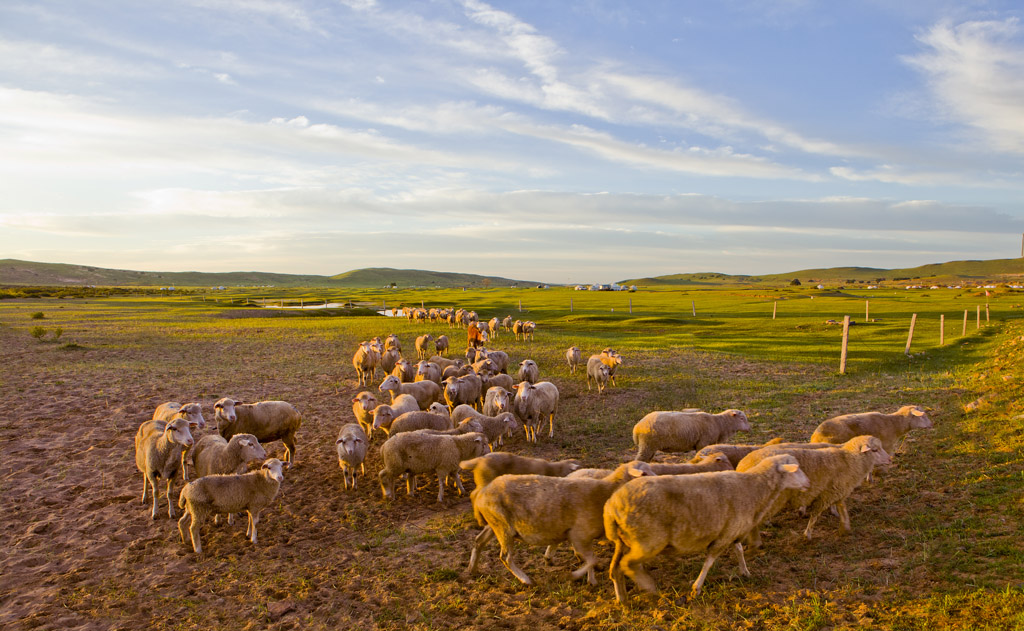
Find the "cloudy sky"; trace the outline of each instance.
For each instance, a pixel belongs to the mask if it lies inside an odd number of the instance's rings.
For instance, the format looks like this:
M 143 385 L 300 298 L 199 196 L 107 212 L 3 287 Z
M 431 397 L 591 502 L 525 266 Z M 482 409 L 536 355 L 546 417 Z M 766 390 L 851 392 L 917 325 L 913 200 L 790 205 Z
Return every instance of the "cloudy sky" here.
M 1020 1 L 947 0 L 650 0 L 511 1 L 451 0 L 2 0 L 0 9 L 0 257 L 159 271 L 264 271 L 329 275 L 361 267 L 399 267 L 492 274 L 557 282 L 610 281 L 637 276 L 706 271 L 759 274 L 823 266 L 901 267 L 960 259 L 1010 258 L 1019 255 L 1024 216 L 1024 13 Z

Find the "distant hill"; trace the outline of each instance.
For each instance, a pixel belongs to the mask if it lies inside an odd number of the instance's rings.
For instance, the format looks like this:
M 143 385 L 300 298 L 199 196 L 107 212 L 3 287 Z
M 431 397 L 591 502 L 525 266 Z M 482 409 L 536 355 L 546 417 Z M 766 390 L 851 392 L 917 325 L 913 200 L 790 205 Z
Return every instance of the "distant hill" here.
M 507 287 L 512 285 L 529 286 L 541 283 L 470 274 L 376 268 L 355 270 L 332 276 L 279 274 L 262 272 L 207 273 L 199 272 L 163 272 L 120 270 L 68 264 L 42 263 L 3 258 L 0 262 L 0 285 L 34 286 L 94 285 L 99 286 L 252 287 L 259 286 L 323 288 L 336 287 L 373 288 L 395 283 L 397 287 Z
M 713 272 L 677 274 L 618 281 L 621 285 L 658 286 L 682 285 L 687 286 L 756 285 L 778 285 L 788 283 L 795 278 L 805 285 L 809 282 L 831 284 L 853 281 L 876 282 L 894 282 L 906 280 L 916 280 L 939 283 L 966 280 L 989 280 L 998 281 L 1021 280 L 1024 276 L 1024 258 L 1006 259 L 953 261 L 944 263 L 929 264 L 911 268 L 886 269 L 865 267 L 843 267 L 801 270 L 780 274 L 758 275 L 732 275 Z

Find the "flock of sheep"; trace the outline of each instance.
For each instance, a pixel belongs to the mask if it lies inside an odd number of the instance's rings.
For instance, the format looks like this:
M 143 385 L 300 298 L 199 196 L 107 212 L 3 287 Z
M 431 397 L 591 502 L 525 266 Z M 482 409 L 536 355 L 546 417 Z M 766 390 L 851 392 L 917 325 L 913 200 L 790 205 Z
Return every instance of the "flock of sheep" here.
M 416 341 L 417 365 L 404 359 L 397 335 L 361 342 L 352 360 L 362 387 L 375 379 L 378 367 L 386 373 L 377 391 L 390 394 L 389 403 L 380 403 L 372 391 L 362 391 L 351 400 L 356 422 L 342 425 L 335 443 L 345 489 L 354 488 L 375 432 L 387 435 L 379 449 L 384 468 L 377 475 L 385 500 L 393 499 L 395 483 L 404 476 L 408 495 L 415 494 L 417 474 L 437 475 L 439 502 L 449 482 L 464 494 L 460 471 L 471 471 L 476 485 L 470 496 L 475 517 L 483 529 L 474 541 L 468 570 L 476 571 L 481 551 L 494 538 L 499 542 L 501 562 L 523 583 L 533 583 L 512 558 L 515 537 L 530 545 L 545 545 L 548 560 L 557 545 L 567 541 L 583 564 L 571 576 L 596 584 L 597 557 L 594 546 L 604 536 L 616 546 L 609 570 L 618 602 L 626 602 L 625 575 L 646 591 L 657 592 L 656 583 L 642 566 L 670 546 L 681 553 L 706 553 L 706 561 L 690 592 L 698 596 L 709 569 L 720 555 L 733 547 L 742 573 L 749 576 L 743 553 L 744 545 L 760 546 L 759 527 L 786 508 L 809 513 L 806 538 L 823 512 L 831 508 L 847 532 L 851 526 L 845 499 L 880 465 L 886 465 L 907 431 L 933 426 L 924 409 L 908 405 L 891 414 L 871 412 L 841 416 L 822 422 L 807 443 L 725 444 L 737 432 L 751 429 L 745 413 L 735 409 L 713 414 L 694 409 L 650 412 L 632 428 L 637 458 L 612 470 L 583 468 L 574 460 L 551 461 L 495 450 L 522 425 L 528 442 L 536 442 L 545 422 L 552 438 L 559 395 L 554 383 L 539 380 L 539 368 L 531 358 L 521 361 L 513 380 L 507 352 L 469 347 L 465 360 L 448 358 L 448 337 L 419 336 Z M 179 470 L 188 482 L 187 459 L 192 459 L 196 477 L 179 494 L 178 507 L 186 509 L 177 524 L 184 544 L 187 527 L 195 553 L 202 554 L 200 528 L 211 515 L 248 513 L 247 535 L 255 545 L 260 512 L 273 501 L 296 450 L 295 435 L 303 419 L 292 404 L 277 400 L 244 405 L 226 397 L 214 405 L 217 430 L 193 442 L 191 430 L 206 426 L 199 404 L 164 403 L 137 431 L 136 463 L 143 476 L 143 503 L 152 488 L 152 518 L 158 517 L 156 478 L 166 481 L 169 516 L 176 517 L 170 487 Z M 614 378 L 622 356 L 609 347 L 586 361 L 587 382 L 596 381 L 599 394 Z M 273 457 L 251 472 L 248 463 L 267 458 L 261 443 L 278 440 L 286 446 L 284 462 Z M 650 463 L 658 452 L 697 452 L 687 464 Z M 582 365 L 580 350 L 574 345 L 565 354 L 571 375 Z

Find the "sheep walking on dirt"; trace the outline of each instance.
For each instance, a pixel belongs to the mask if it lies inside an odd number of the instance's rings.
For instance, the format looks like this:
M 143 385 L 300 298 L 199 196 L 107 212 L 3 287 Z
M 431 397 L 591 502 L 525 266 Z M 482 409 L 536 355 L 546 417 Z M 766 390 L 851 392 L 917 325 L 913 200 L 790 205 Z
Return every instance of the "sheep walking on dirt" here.
M 590 362 L 587 367 L 587 383 L 588 391 L 591 391 L 591 380 L 593 380 L 597 386 L 598 394 L 601 395 L 609 382 L 610 376 L 610 370 L 609 366 L 601 362 Z
M 360 344 L 355 353 L 352 360 L 353 366 L 357 372 L 358 384 L 364 387 L 369 385 L 375 376 L 376 371 L 381 359 L 380 353 L 368 342 L 365 341 Z
M 751 427 L 745 414 L 741 410 L 731 409 L 715 414 L 695 410 L 679 411 L 657 411 L 649 413 L 634 426 L 632 434 L 634 443 L 638 449 L 636 460 L 650 461 L 657 451 L 684 452 L 700 449 L 705 446 L 726 441 L 737 431 L 749 431 Z
M 152 419 L 170 422 L 177 418 L 184 418 L 188 421 L 190 432 L 206 428 L 206 422 L 202 414 L 201 404 L 195 403 L 182 404 L 175 402 L 168 402 L 157 406 Z M 181 455 L 181 469 L 183 481 L 187 482 L 189 478 L 187 462 L 192 456 L 192 449 L 184 449 Z
M 537 432 L 545 420 L 549 421 L 549 437 L 553 437 L 553 420 L 558 407 L 559 395 L 557 387 L 550 382 L 544 381 L 533 384 L 523 380 L 516 387 L 516 395 L 513 402 L 513 410 L 516 416 L 523 424 L 528 442 L 537 442 Z
M 492 453 L 460 463 L 460 468 L 473 471 L 473 475 L 476 488 L 475 492 L 482 488 L 498 477 L 504 475 L 521 475 L 530 474 L 557 477 L 564 477 L 569 475 L 580 468 L 578 461 L 572 459 L 568 460 L 552 461 L 504 452 L 502 453 Z
M 202 555 L 200 528 L 210 514 L 248 512 L 248 524 L 246 534 L 253 544 L 257 544 L 257 526 L 261 511 L 273 501 L 284 479 L 283 471 L 288 465 L 275 458 L 265 461 L 259 470 L 243 474 L 210 475 L 198 479 L 185 486 L 180 495 L 178 506 L 187 510 L 177 523 L 182 543 L 187 543 L 185 532 L 186 522 L 191 521 L 188 527 L 194 551 L 197 555 Z
M 422 473 L 436 473 L 439 485 L 438 502 L 443 502 L 446 478 L 451 474 L 461 495 L 466 492 L 458 476 L 459 462 L 482 455 L 487 449 L 487 438 L 481 433 L 469 433 L 456 436 L 438 435 L 419 432 L 406 432 L 391 437 L 382 446 L 380 452 L 384 467 L 378 474 L 384 499 L 393 499 L 395 483 L 399 476 L 407 474 L 407 494 L 415 495 L 415 476 Z
M 336 440 L 336 447 L 339 464 L 343 474 L 345 490 L 356 488 L 356 468 L 358 467 L 361 473 L 365 476 L 365 466 L 364 461 L 368 449 L 369 439 L 360 424 L 349 423 L 342 426 Z
M 393 405 L 397 397 L 403 394 L 408 394 L 415 398 L 421 410 L 427 410 L 432 403 L 442 400 L 442 389 L 438 384 L 432 381 L 404 382 L 400 381 L 398 377 L 391 375 L 384 380 L 378 388 L 381 393 L 390 392 Z
M 137 467 L 143 475 L 143 484 L 142 503 L 146 502 L 147 488 L 151 488 L 153 497 L 151 517 L 157 519 L 158 495 L 156 485 L 157 478 L 163 478 L 166 482 L 166 493 L 168 504 L 168 513 L 171 518 L 175 517 L 171 492 L 173 478 L 182 464 L 182 452 L 194 444 L 187 419 L 179 417 L 170 422 L 151 420 L 141 424 L 135 436 L 135 454 Z
M 708 572 L 717 558 L 731 546 L 735 548 L 741 574 L 748 576 L 741 539 L 761 521 L 780 493 L 787 489 L 806 489 L 811 484 L 794 457 L 787 455 L 770 457 L 746 472 L 725 471 L 690 475 L 644 477 L 629 482 L 613 493 L 604 507 L 605 536 L 616 546 L 609 570 L 618 603 L 627 601 L 624 576 L 628 576 L 647 592 L 657 593 L 657 584 L 642 566 L 670 545 L 679 553 L 706 553 L 707 557 L 691 591 L 691 599 L 698 596 Z
M 433 336 L 430 334 L 425 334 L 418 337 L 415 341 L 415 347 L 418 359 L 423 360 L 427 359 L 435 349 Z
M 282 441 L 286 449 L 285 461 L 294 464 L 296 449 L 296 433 L 301 426 L 302 416 L 294 406 L 284 401 L 264 401 L 245 405 L 230 398 L 222 398 L 215 404 L 216 418 L 218 425 L 218 434 L 227 439 L 238 433 L 251 433 L 263 444 L 278 440 Z
M 531 359 L 527 359 L 520 362 L 519 368 L 516 374 L 517 381 L 527 381 L 531 383 L 536 383 L 539 379 L 539 368 L 535 361 Z
M 489 447 L 493 452 L 495 444 L 502 447 L 504 436 L 509 435 L 519 427 L 514 415 L 510 412 L 503 412 L 493 415 L 482 414 L 469 405 L 463 404 L 458 406 L 452 411 L 451 418 L 454 424 L 472 420 L 480 424 L 481 431 L 487 437 Z
M 919 406 L 907 405 L 891 414 L 872 412 L 849 414 L 832 418 L 821 423 L 811 437 L 811 442 L 824 442 L 836 444 L 842 444 L 858 435 L 871 435 L 879 438 L 886 453 L 894 456 L 901 440 L 910 430 L 932 428 L 933 424 L 924 409 Z
M 215 474 L 245 473 L 249 462 L 267 459 L 265 450 L 253 434 L 234 434 L 229 441 L 217 434 L 208 434 L 199 439 L 193 447 L 195 465 L 197 477 Z
M 579 348 L 575 346 L 572 346 L 566 351 L 565 356 L 569 369 L 570 374 L 576 374 L 577 370 L 581 363 L 581 352 Z
M 369 435 L 372 430 L 375 409 L 378 405 L 377 398 L 370 392 L 364 391 L 357 394 L 352 400 L 352 408 L 354 416 L 357 422 L 364 430 Z

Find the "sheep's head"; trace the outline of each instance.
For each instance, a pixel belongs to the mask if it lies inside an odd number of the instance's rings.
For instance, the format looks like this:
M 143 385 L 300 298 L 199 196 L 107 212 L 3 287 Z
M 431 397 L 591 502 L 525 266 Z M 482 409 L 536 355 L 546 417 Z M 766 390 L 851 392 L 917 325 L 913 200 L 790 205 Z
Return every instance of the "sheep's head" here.
M 233 443 L 237 445 L 243 462 L 250 462 L 256 460 L 263 460 L 267 457 L 265 450 L 254 435 L 250 434 L 236 434 L 229 440 L 229 445 Z
M 913 429 L 925 429 L 933 427 L 933 423 L 924 409 L 919 406 L 907 406 L 908 411 L 907 413 L 910 418 L 910 427 Z
M 288 463 L 285 463 L 276 458 L 272 458 L 265 461 L 261 467 L 261 471 L 266 471 L 266 475 L 274 479 L 279 483 L 283 482 L 284 478 L 283 471 L 288 467 Z
M 740 410 L 732 409 L 723 412 L 719 415 L 729 418 L 734 431 L 749 431 L 751 427 L 746 414 Z
M 368 412 L 372 411 L 377 405 L 377 400 L 370 392 L 362 392 L 352 399 L 352 403 L 357 405 L 363 409 L 363 411 Z
M 373 409 L 373 419 L 372 429 L 378 429 L 385 425 L 389 425 L 394 419 L 393 409 L 388 405 L 380 405 Z
M 450 416 L 448 407 L 443 404 L 438 402 L 433 402 L 428 408 L 428 412 L 442 416 Z
M 393 375 L 390 375 L 380 384 L 379 389 L 381 392 L 385 392 L 399 390 L 401 383 L 398 378 Z
M 767 458 L 763 462 L 770 463 L 764 466 L 774 466 L 778 472 L 782 474 L 782 489 L 788 489 L 805 490 L 810 488 L 810 481 L 805 472 L 799 467 L 799 463 L 793 455 L 784 454 Z
M 339 436 L 336 442 L 339 458 L 339 465 L 343 468 L 342 456 L 357 453 L 357 451 L 365 441 L 359 436 L 349 435 Z
M 184 418 L 177 418 L 166 425 L 164 433 L 170 443 L 185 445 L 185 447 L 189 447 L 193 445 L 193 438 L 189 429 L 189 422 Z
M 238 419 L 235 410 L 235 406 L 238 402 L 228 398 L 223 398 L 215 403 L 215 417 L 218 422 L 218 430 L 233 423 Z

